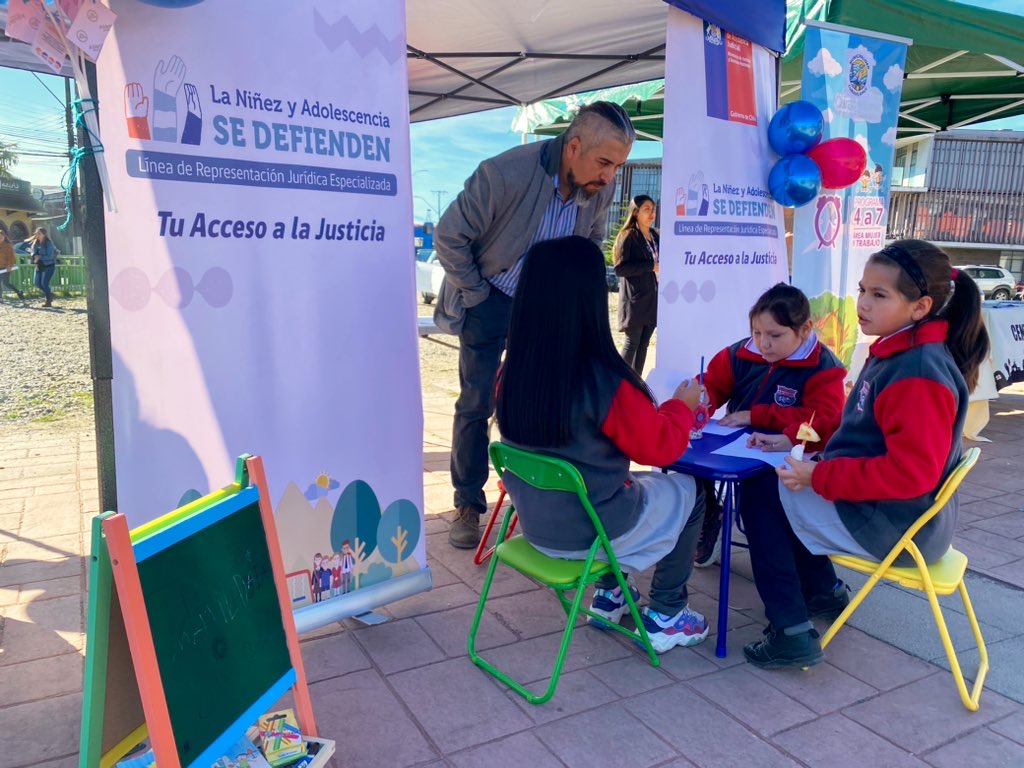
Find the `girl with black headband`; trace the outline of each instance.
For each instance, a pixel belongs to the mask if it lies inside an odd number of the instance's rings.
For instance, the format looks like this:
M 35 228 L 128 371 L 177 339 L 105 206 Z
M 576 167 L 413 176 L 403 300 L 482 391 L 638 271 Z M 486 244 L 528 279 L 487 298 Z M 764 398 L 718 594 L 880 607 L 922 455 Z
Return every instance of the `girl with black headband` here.
M 799 572 L 806 572 L 808 563 L 825 560 L 829 554 L 847 554 L 880 562 L 908 529 L 934 502 L 940 485 L 961 458 L 961 436 L 970 393 L 977 384 L 980 364 L 988 355 L 989 340 L 982 322 L 979 292 L 970 277 L 953 269 L 946 253 L 926 241 L 902 239 L 872 255 L 864 269 L 857 306 L 859 324 L 865 335 L 878 337 L 846 403 L 839 428 L 827 444 L 818 462 L 792 460 L 778 470 L 783 513 L 757 523 L 762 535 L 749 537 L 755 578 L 770 623 L 763 640 L 743 648 L 748 661 L 763 668 L 813 665 L 824 659 L 817 634 L 808 619 Z M 914 539 L 928 564 L 940 560 L 951 544 L 958 513 L 957 494 Z

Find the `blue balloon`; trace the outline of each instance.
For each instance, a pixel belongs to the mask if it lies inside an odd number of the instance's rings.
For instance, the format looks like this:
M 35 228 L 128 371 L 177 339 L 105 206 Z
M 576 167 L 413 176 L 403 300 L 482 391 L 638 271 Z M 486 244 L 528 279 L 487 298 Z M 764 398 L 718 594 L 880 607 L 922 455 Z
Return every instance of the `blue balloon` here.
M 821 110 L 809 101 L 796 101 L 785 105 L 774 115 L 768 127 L 768 139 L 773 149 L 780 155 L 807 152 L 819 143 L 822 136 L 824 124 Z
M 182 8 L 198 4 L 204 0 L 142 0 L 140 1 L 153 6 L 172 8 Z
M 785 207 L 800 207 L 815 199 L 821 187 L 821 173 L 816 163 L 804 154 L 789 154 L 780 159 L 771 169 L 768 180 L 770 193 L 775 200 Z

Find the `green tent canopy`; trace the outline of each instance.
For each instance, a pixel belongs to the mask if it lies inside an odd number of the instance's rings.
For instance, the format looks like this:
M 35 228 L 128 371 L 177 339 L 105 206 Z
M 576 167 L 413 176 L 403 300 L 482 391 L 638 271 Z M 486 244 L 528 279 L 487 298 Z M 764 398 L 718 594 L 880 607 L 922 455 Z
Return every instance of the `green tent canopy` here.
M 914 44 L 908 49 L 898 131 L 901 138 L 965 126 L 982 121 L 1024 114 L 1024 17 L 945 0 L 787 0 L 786 36 L 787 50 L 783 58 L 781 92 L 783 103 L 799 98 L 806 19 L 912 38 Z M 640 138 L 658 140 L 663 136 L 664 79 L 627 86 L 609 88 L 560 99 L 535 103 L 518 110 L 512 129 L 523 133 L 558 134 L 565 128 L 578 106 L 598 100 L 610 100 L 622 104 L 634 121 Z

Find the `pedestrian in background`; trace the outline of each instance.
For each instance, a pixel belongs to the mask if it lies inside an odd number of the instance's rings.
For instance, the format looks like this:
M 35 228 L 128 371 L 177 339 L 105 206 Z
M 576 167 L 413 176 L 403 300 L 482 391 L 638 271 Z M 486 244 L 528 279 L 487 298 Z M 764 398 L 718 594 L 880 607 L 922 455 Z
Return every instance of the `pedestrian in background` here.
M 619 330 L 625 333 L 626 339 L 621 352 L 622 358 L 642 377 L 649 344 L 657 323 L 657 299 L 659 251 L 659 233 L 653 226 L 657 213 L 656 205 L 653 199 L 645 194 L 632 198 L 627 218 L 614 243 L 614 270 L 621 280 L 618 313 Z
M 49 238 L 45 229 L 40 227 L 35 230 L 33 237 L 26 241 L 29 246 L 29 252 L 35 267 L 34 284 L 45 296 L 44 307 L 52 307 L 53 294 L 50 289 L 50 284 L 56 269 L 56 249 L 52 242 Z
M 12 243 L 8 240 L 7 233 L 2 229 L 0 229 L 0 304 L 3 300 L 3 291 L 5 287 L 10 291 L 16 293 L 19 299 L 24 299 L 23 293 L 14 286 L 11 281 L 11 277 L 16 266 L 16 257 Z

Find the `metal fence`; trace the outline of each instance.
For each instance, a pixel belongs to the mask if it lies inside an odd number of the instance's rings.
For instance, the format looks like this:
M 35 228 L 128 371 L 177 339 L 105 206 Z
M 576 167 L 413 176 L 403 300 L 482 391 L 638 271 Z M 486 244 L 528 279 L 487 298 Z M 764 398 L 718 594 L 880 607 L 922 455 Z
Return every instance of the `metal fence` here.
M 52 292 L 58 296 L 72 296 L 85 295 L 86 289 L 86 273 L 85 260 L 83 256 L 72 256 L 60 255 L 58 259 L 56 270 L 50 285 Z M 19 257 L 18 267 L 13 271 L 11 282 L 19 290 L 28 295 L 41 295 L 40 291 L 33 286 L 34 275 L 36 270 L 32 264 L 25 261 L 23 257 Z

